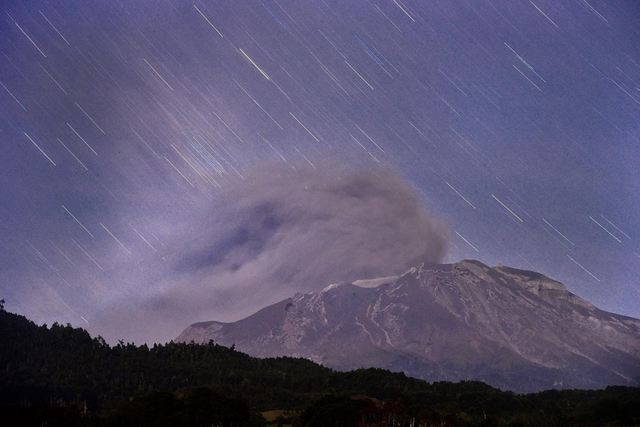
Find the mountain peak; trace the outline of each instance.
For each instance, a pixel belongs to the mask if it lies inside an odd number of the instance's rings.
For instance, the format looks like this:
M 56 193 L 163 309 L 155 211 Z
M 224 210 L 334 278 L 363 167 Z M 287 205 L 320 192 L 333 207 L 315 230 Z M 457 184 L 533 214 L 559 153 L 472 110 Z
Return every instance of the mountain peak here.
M 502 266 L 490 267 L 476 260 L 464 260 L 451 264 L 422 264 L 407 271 L 402 275 L 330 285 L 321 292 L 302 293 L 261 310 L 248 318 L 233 323 L 207 322 L 191 325 L 176 340 L 206 342 L 211 339 L 223 345 L 235 344 L 238 349 L 255 356 L 287 356 L 303 357 L 336 369 L 352 369 L 362 367 L 381 367 L 429 380 L 480 380 L 497 387 L 519 391 L 533 391 L 557 387 L 597 388 L 613 384 L 636 385 L 640 376 L 640 321 L 600 310 L 567 290 L 564 285 L 539 273 Z

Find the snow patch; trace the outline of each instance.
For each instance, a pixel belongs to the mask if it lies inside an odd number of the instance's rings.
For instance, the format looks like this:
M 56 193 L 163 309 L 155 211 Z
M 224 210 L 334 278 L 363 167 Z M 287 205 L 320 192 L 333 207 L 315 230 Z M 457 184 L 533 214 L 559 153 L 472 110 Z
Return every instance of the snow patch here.
M 342 285 L 340 284 L 330 284 L 329 286 L 325 287 L 322 291 L 322 292 L 326 292 L 336 288 Z
M 352 284 L 359 287 L 364 288 L 376 288 L 380 286 L 387 285 L 393 283 L 399 279 L 399 276 L 391 276 L 387 277 L 367 280 L 358 280 L 353 282 Z

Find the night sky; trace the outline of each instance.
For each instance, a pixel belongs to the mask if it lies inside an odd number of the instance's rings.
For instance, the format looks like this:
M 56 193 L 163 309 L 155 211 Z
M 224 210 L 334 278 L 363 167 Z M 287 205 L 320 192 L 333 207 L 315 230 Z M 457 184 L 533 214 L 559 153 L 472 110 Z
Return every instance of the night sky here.
M 0 28 L 0 294 L 8 307 L 40 323 L 67 322 L 114 340 L 156 341 L 172 339 L 192 321 L 234 320 L 298 291 L 323 289 L 327 284 L 314 281 L 367 279 L 356 274 L 394 275 L 427 251 L 443 262 L 471 259 L 541 272 L 603 309 L 640 318 L 640 3 L 635 1 L 575 0 L 366 1 L 282 0 L 203 1 L 169 0 L 4 0 Z M 332 245 L 335 236 L 357 227 L 363 222 L 362 233 Z M 381 241 L 367 241 L 373 229 L 393 231 Z M 327 215 L 339 225 L 316 231 Z M 352 197 L 353 187 L 375 197 Z M 325 200 L 313 196 L 333 187 Z M 358 268 L 348 269 L 351 255 Z

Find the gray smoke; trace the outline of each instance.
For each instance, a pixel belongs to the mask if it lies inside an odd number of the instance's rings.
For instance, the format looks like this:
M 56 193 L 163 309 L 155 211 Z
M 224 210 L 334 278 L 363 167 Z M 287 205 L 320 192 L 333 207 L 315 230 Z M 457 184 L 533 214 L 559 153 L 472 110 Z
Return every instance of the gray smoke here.
M 299 292 L 319 290 L 333 283 L 399 274 L 422 262 L 440 262 L 445 254 L 446 248 L 443 226 L 434 222 L 411 187 L 389 170 L 364 171 L 344 173 L 336 167 L 327 167 L 322 170 L 297 170 L 270 167 L 253 173 L 249 179 L 231 186 L 207 213 L 190 222 L 190 230 L 181 233 L 172 244 L 172 251 L 178 257 L 168 260 L 170 281 L 147 303 L 142 312 L 154 312 L 152 324 L 171 330 L 171 339 L 191 322 L 211 320 L 235 320 L 250 314 L 263 307 Z
M 209 270 L 213 272 L 233 275 L 238 286 L 254 287 L 256 274 L 270 285 L 286 286 L 298 290 L 320 289 L 330 283 L 382 276 L 400 272 L 423 261 L 439 262 L 445 253 L 445 241 L 411 188 L 389 171 L 368 171 L 352 173 L 342 176 L 329 172 L 270 169 L 255 174 L 248 180 L 231 189 L 212 214 L 212 221 L 203 224 L 197 232 L 202 236 L 194 242 L 177 266 L 180 271 Z

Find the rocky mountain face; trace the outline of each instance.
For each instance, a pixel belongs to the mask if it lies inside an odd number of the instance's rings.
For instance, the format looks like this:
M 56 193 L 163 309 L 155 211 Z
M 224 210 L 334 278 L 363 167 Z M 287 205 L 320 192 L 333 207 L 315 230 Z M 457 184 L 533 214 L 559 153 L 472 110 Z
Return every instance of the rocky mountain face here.
M 251 316 L 233 323 L 207 322 L 193 324 L 184 330 L 176 341 L 204 343 L 211 340 L 258 357 L 289 356 L 306 358 L 339 370 L 346 370 L 364 367 L 381 367 L 430 381 L 479 380 L 499 388 L 525 392 L 554 388 L 600 388 L 609 385 L 640 385 L 640 320 L 603 311 L 570 292 L 560 283 L 537 273 L 500 266 L 491 268 L 477 261 L 464 260 L 453 265 L 425 264 L 407 271 L 403 276 L 332 285 L 317 293 L 299 294 L 263 309 Z

